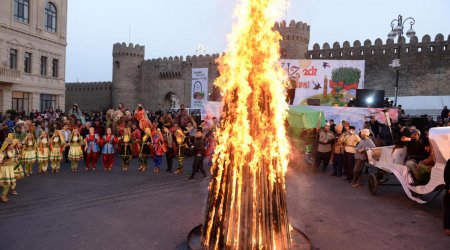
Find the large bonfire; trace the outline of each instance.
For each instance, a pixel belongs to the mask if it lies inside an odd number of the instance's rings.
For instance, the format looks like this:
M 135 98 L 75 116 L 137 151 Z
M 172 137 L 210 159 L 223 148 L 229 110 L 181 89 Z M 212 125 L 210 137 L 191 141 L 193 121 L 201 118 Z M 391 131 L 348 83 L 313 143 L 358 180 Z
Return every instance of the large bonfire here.
M 220 76 L 216 82 L 224 94 L 224 109 L 222 115 L 222 126 L 218 134 L 218 144 L 216 148 L 213 169 L 213 178 L 210 184 L 203 234 L 203 245 L 208 249 L 285 249 L 290 247 L 290 233 L 286 206 L 285 177 L 288 161 L 289 148 L 284 125 L 288 107 L 285 101 L 285 74 L 279 65 L 280 53 L 279 43 L 281 36 L 273 30 L 274 23 L 284 1 L 278 0 L 242 0 L 237 12 L 239 20 L 231 36 L 228 52 L 219 59 Z

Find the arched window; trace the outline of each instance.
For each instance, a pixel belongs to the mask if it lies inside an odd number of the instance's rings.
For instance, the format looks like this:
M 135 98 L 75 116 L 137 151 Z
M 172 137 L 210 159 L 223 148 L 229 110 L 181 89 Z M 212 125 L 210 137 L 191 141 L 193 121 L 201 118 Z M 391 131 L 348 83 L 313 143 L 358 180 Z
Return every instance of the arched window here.
M 48 2 L 45 7 L 45 14 L 44 21 L 44 25 L 47 31 L 54 32 L 56 32 L 57 28 L 57 13 L 55 5 L 52 3 Z
M 14 14 L 15 20 L 26 23 L 30 22 L 29 21 L 29 0 L 14 0 Z

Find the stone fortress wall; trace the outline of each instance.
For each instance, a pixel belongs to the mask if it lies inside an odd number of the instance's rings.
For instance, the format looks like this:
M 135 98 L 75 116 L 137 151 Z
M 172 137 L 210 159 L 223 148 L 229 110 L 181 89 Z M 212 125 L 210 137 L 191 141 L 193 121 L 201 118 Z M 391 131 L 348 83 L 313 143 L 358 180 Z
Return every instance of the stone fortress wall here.
M 408 44 L 404 38 L 401 42 L 401 50 L 399 86 L 398 96 L 450 96 L 450 50 L 449 46 L 450 34 L 445 41 L 443 34 L 437 34 L 433 41 L 429 35 L 424 35 L 420 42 L 417 37 L 411 38 Z M 333 43 L 332 47 L 327 43 L 323 44 L 321 48 L 317 43 L 313 45 L 313 49 L 308 52 L 308 58 L 312 59 L 359 60 L 365 60 L 365 88 L 372 89 L 385 90 L 386 96 L 394 96 L 395 76 L 395 72 L 393 68 L 389 66 L 397 56 L 396 52 L 399 46 L 393 40 L 387 39 L 385 43 L 379 38 L 372 43 L 370 40 L 365 40 L 363 44 L 356 39 L 352 47 L 348 41 L 344 42 L 341 47 L 338 42 Z
M 91 82 L 87 83 L 83 82 L 79 82 L 81 83 L 66 84 L 66 93 L 71 93 L 68 95 L 66 94 L 66 103 L 65 110 L 69 110 L 76 102 L 83 111 L 99 110 L 105 110 L 111 107 L 111 101 L 112 89 L 111 82 Z
M 145 46 L 115 43 L 113 47 L 113 80 L 109 83 L 66 83 L 66 110 L 76 101 L 83 110 L 103 110 L 109 103 L 110 107 L 117 107 L 119 103 L 124 103 L 127 108 L 134 109 L 138 103 L 142 103 L 147 109 L 170 108 L 170 103 L 166 98 L 171 92 L 179 98 L 180 103 L 185 103 L 189 108 L 191 101 L 192 68 L 209 68 L 208 94 L 211 100 L 220 100 L 220 94 L 213 84 L 215 79 L 219 76 L 217 60 L 221 54 L 168 57 L 153 59 L 145 59 Z M 280 42 L 281 58 L 286 59 L 308 59 L 366 60 L 365 80 L 366 88 L 377 89 L 384 89 L 387 96 L 394 96 L 395 72 L 389 65 L 396 56 L 395 52 L 398 47 L 392 40 L 387 40 L 384 44 L 381 39 L 376 39 L 373 44 L 370 40 L 366 40 L 362 45 L 360 41 L 355 41 L 352 47 L 349 42 L 344 42 L 342 48 L 336 41 L 331 48 L 327 42 L 322 46 L 314 44 L 312 50 L 308 50 L 310 35 L 310 26 L 305 23 L 292 21 L 288 24 L 284 21 L 274 24 L 274 30 L 278 30 L 283 38 Z M 445 40 L 443 34 L 438 34 L 433 41 L 426 34 L 419 43 L 418 37 L 413 37 L 408 44 L 402 41 L 400 81 L 399 85 L 399 96 L 434 95 L 445 95 L 450 96 L 450 68 L 449 37 Z M 98 89 L 106 93 L 97 93 L 96 85 L 103 86 Z M 90 88 L 91 91 L 76 91 L 81 88 Z

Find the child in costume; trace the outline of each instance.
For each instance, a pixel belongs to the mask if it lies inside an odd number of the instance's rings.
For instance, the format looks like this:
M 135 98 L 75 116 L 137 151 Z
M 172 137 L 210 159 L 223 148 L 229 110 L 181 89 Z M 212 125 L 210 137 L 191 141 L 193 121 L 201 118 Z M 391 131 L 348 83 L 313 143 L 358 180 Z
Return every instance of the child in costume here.
M 126 127 L 128 128 L 124 128 L 123 133 L 119 140 L 120 142 L 120 150 L 119 155 L 121 159 L 122 171 L 127 171 L 129 166 L 129 163 L 132 157 L 132 150 L 131 146 L 132 142 L 131 137 L 131 132 L 130 128 Z
M 56 130 L 58 131 L 55 131 L 50 141 L 50 159 L 51 163 L 52 173 L 59 173 L 60 169 L 60 164 L 63 157 L 64 146 L 65 142 L 64 136 L 63 136 L 61 130 Z
M 37 159 L 38 157 L 39 173 L 41 174 L 45 174 L 47 173 L 48 163 L 50 156 L 50 145 L 47 131 L 43 131 L 40 136 L 38 142 Z
M 33 169 L 33 165 L 36 161 L 36 152 L 37 144 L 35 139 L 33 133 L 27 133 L 26 137 L 22 142 L 23 147 L 22 152 L 22 160 L 25 165 L 25 170 L 26 176 L 32 175 Z
M 117 137 L 112 134 L 112 130 L 111 128 L 107 128 L 106 133 L 106 135 L 104 135 L 102 140 L 101 143 L 103 146 L 102 150 L 104 167 L 105 173 L 106 171 L 110 171 L 112 170 L 114 154 L 115 152 L 115 145 L 116 147 L 118 141 Z
M 77 128 L 73 129 L 71 137 L 69 141 L 70 146 L 68 154 L 68 158 L 71 162 L 71 168 L 72 172 L 77 172 L 78 168 L 78 162 L 83 159 L 83 152 L 81 146 L 84 144 L 83 139 L 79 132 L 80 131 Z

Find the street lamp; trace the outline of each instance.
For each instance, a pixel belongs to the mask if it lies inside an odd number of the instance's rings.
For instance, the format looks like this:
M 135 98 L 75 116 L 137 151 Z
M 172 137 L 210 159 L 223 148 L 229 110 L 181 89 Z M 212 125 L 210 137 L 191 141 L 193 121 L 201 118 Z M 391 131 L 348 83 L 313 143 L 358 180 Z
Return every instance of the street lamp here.
M 394 106 L 397 106 L 398 87 L 399 77 L 400 64 L 401 44 L 401 40 L 404 33 L 405 24 L 409 21 L 410 28 L 406 33 L 406 37 L 410 38 L 414 37 L 416 33 L 413 28 L 412 28 L 415 23 L 415 19 L 411 17 L 407 17 L 404 21 L 401 15 L 399 15 L 397 19 L 392 20 L 391 25 L 391 30 L 388 34 L 388 38 L 392 40 L 394 40 L 398 35 L 398 40 L 397 59 L 395 63 L 394 62 L 391 64 L 396 66 L 396 74 L 395 93 Z

